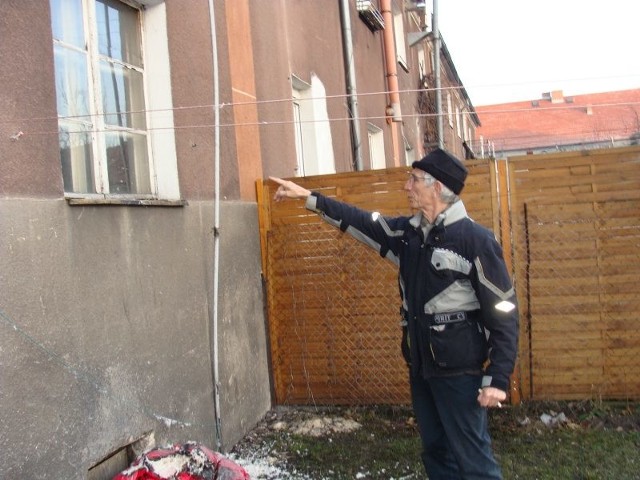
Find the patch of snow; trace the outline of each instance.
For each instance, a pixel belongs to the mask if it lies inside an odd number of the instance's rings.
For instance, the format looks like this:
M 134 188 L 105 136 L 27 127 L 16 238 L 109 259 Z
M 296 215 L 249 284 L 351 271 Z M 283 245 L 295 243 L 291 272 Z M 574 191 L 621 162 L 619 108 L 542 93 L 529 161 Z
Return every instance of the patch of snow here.
M 307 435 L 317 437 L 330 433 L 347 432 L 351 432 L 360 428 L 361 426 L 358 422 L 351 420 L 338 417 L 331 418 L 329 417 L 316 417 L 311 419 L 302 421 L 292 427 L 291 432 L 300 435 Z
M 560 424 L 567 423 L 568 419 L 563 412 L 558 413 L 551 411 L 548 413 L 543 413 L 539 419 L 547 426 L 554 426 Z
M 313 478 L 296 471 L 289 471 L 283 460 L 276 457 L 270 453 L 272 445 L 265 445 L 249 454 L 230 453 L 228 458 L 246 470 L 252 480 L 326 480 L 319 478 Z M 269 428 L 275 431 L 288 431 L 294 434 L 319 437 L 342 432 L 350 432 L 361 428 L 361 424 L 355 421 L 339 417 L 316 416 L 308 419 L 293 421 L 278 420 L 272 423 Z M 366 478 L 367 474 L 361 474 L 365 476 L 360 478 Z M 326 440 L 332 442 L 331 437 Z
M 244 468 L 252 480 L 312 480 L 310 477 L 294 472 L 287 471 L 286 467 L 276 465 L 277 459 L 272 457 L 246 458 L 238 457 L 232 454 L 227 457 Z

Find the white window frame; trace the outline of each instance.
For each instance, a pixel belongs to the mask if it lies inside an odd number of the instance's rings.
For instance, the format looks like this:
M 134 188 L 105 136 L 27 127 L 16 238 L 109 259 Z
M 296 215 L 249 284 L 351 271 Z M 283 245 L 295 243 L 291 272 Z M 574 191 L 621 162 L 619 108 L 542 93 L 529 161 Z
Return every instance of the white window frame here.
M 296 148 L 297 163 L 295 175 L 300 176 L 327 174 L 335 174 L 335 163 L 330 123 L 327 109 L 326 92 L 323 84 L 317 75 L 311 74 L 311 83 L 306 82 L 295 75 L 291 76 L 293 120 Z
M 404 160 L 406 166 L 410 166 L 416 158 L 415 159 L 416 154 L 415 150 L 412 145 L 403 133 L 402 135 L 404 148 Z
M 463 140 L 467 142 L 470 138 L 468 124 L 467 117 L 463 112 L 462 121 Z
M 301 103 L 299 99 L 300 97 L 297 90 L 293 89 L 293 109 L 295 137 L 296 157 L 295 175 L 301 177 L 305 177 L 304 160 L 304 136 L 303 131 L 302 110 Z
M 453 121 L 454 123 L 453 114 L 452 94 L 449 91 L 447 94 L 447 106 L 448 112 L 447 110 L 448 116 L 449 125 L 452 129 L 453 127 Z
M 404 16 L 402 11 L 397 9 L 394 4 L 393 9 L 393 27 L 396 51 L 396 58 L 397 62 L 405 71 L 409 71 L 406 48 L 404 25 Z
M 103 132 L 107 130 L 101 114 L 102 107 L 99 98 L 100 85 L 97 79 L 99 75 L 97 44 L 95 22 L 95 0 L 81 0 L 85 34 L 90 102 L 92 149 L 95 193 L 64 192 L 65 198 L 102 199 L 141 199 L 180 200 L 180 196 L 174 128 L 173 105 L 171 89 L 167 27 L 165 2 L 156 0 L 136 2 L 126 0 L 117 0 L 138 10 L 140 22 L 141 46 L 143 58 L 143 81 L 146 123 L 145 133 L 149 167 L 150 194 L 136 193 L 128 194 L 110 193 L 106 172 L 106 155 Z
M 384 145 L 384 134 L 382 129 L 371 123 L 367 123 L 368 141 L 369 149 L 370 169 L 373 170 L 386 168 L 386 159 Z
M 409 159 L 406 165 L 410 166 L 414 161 L 419 160 L 422 155 L 423 133 L 421 127 L 420 117 L 416 117 L 414 121 L 415 121 L 415 144 L 417 148 L 412 148 L 410 152 Z
M 417 50 L 418 64 L 418 69 L 421 80 L 426 83 L 422 87 L 427 88 L 426 82 L 427 70 L 426 61 L 426 57 L 424 49 L 421 45 Z

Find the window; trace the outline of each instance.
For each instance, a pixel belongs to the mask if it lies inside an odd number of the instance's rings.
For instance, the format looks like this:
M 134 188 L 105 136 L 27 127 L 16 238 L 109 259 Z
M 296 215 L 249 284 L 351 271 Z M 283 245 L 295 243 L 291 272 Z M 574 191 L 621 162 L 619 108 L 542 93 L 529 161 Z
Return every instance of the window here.
M 394 23 L 393 27 L 394 29 L 394 35 L 396 51 L 396 56 L 398 64 L 400 64 L 405 71 L 408 71 L 408 67 L 406 49 L 404 26 L 404 20 L 402 12 L 395 9 L 394 7 L 393 17 Z
M 312 75 L 310 84 L 292 75 L 293 112 L 297 161 L 296 176 L 302 176 L 335 173 L 335 164 L 332 145 L 332 140 L 326 101 L 326 92 L 323 84 L 317 76 Z
M 456 106 L 456 129 L 458 137 L 462 137 L 462 112 L 459 106 Z
M 420 45 L 417 50 L 418 62 L 418 69 L 421 81 L 424 81 L 423 87 L 426 88 L 428 87 L 426 79 L 427 73 L 426 62 L 426 58 L 424 48 Z
M 405 136 L 403 132 L 403 134 L 404 154 L 405 166 L 411 166 L 414 160 L 420 160 L 416 156 L 416 152 L 411 143 Z
M 447 94 L 447 108 L 449 125 L 453 128 L 453 123 L 454 119 L 453 118 L 453 110 L 451 93 L 449 91 Z
M 114 0 L 50 0 L 52 24 L 60 151 L 65 194 L 96 194 L 112 196 L 126 195 L 144 198 L 178 198 L 175 146 L 173 135 L 163 135 L 163 140 L 153 136 L 152 127 L 173 127 L 173 116 L 166 113 L 171 111 L 166 31 L 163 39 L 154 38 L 154 58 L 158 52 L 156 61 L 146 66 L 144 51 L 143 27 L 145 19 L 155 25 L 166 23 L 163 4 L 157 5 L 144 12 L 132 4 Z M 163 92 L 147 105 L 146 78 L 152 75 L 156 84 L 154 88 Z M 159 107 L 163 112 L 154 117 L 148 112 Z M 154 161 L 154 149 L 162 152 Z M 160 95 L 166 99 L 158 101 Z
M 463 112 L 462 121 L 463 141 L 468 141 L 470 140 L 469 129 L 467 122 L 467 117 Z
M 369 123 L 367 125 L 371 169 L 382 169 L 386 168 L 386 164 L 384 148 L 384 138 L 382 129 L 373 124 Z
M 356 0 L 356 8 L 360 17 L 366 24 L 369 29 L 373 32 L 384 29 L 385 27 L 383 17 L 371 0 Z
M 296 165 L 296 176 L 305 177 L 304 162 L 304 138 L 303 133 L 302 112 L 299 97 L 294 88 L 294 93 L 293 108 L 295 136 L 296 156 L 297 160 Z

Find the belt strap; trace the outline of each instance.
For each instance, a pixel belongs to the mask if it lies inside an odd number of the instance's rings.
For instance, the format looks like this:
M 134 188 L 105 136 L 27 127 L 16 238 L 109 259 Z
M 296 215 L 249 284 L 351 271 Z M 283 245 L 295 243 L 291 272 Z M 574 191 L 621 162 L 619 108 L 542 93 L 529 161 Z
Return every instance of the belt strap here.
M 472 311 L 466 311 L 446 312 L 431 314 L 427 314 L 426 317 L 430 325 L 446 325 L 469 321 L 476 321 L 480 316 L 480 310 L 474 310 Z

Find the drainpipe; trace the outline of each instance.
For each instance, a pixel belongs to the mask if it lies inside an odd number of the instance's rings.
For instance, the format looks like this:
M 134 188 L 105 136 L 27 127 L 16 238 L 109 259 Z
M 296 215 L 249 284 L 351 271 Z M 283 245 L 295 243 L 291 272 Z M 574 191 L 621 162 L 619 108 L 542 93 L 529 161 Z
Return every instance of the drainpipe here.
M 354 166 L 356 171 L 363 170 L 362 152 L 356 86 L 351 25 L 349 6 L 349 0 L 341 0 L 340 3 L 343 43 L 343 52 L 345 67 L 347 75 L 347 87 L 349 107 L 349 112 L 351 119 L 351 123 L 352 145 L 354 157 Z
M 433 0 L 433 36 L 435 45 L 434 52 L 435 87 L 436 91 L 436 103 L 437 125 L 437 130 L 438 144 L 439 148 L 444 148 L 444 134 L 442 104 L 441 77 L 440 57 L 441 45 L 441 38 L 438 23 L 438 0 Z
M 395 42 L 393 28 L 393 16 L 391 6 L 391 0 L 380 0 L 381 12 L 385 25 L 383 38 L 385 57 L 385 62 L 387 85 L 390 103 L 385 114 L 392 120 L 391 127 L 394 166 L 399 166 L 397 122 L 402 121 L 399 97 L 396 55 L 395 50 Z
M 219 358 L 218 333 L 218 295 L 219 273 L 219 262 L 220 196 L 220 138 L 219 83 L 217 42 L 213 0 L 209 0 L 210 27 L 211 31 L 213 71 L 214 105 L 214 227 L 213 231 L 214 237 L 213 280 L 212 317 L 210 321 L 213 325 L 213 346 L 212 373 L 213 377 L 216 443 L 218 451 L 222 452 L 222 439 L 220 405 Z

